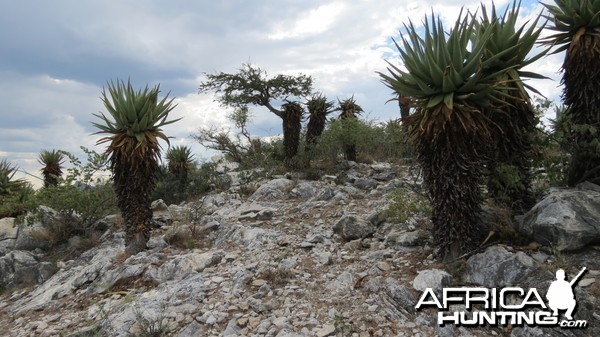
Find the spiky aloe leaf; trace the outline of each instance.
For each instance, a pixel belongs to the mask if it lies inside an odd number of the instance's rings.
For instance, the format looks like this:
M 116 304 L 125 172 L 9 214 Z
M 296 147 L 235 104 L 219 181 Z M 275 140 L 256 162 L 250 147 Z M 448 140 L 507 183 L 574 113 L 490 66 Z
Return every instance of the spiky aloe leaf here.
M 13 194 L 18 192 L 23 189 L 27 186 L 27 182 L 23 179 L 15 179 L 14 177 L 18 169 L 18 167 L 12 164 L 6 159 L 2 158 L 0 161 L 0 196 L 4 196 Z
M 340 111 L 340 118 L 344 119 L 347 118 L 354 118 L 358 115 L 364 111 L 362 107 L 355 102 L 354 96 L 349 98 L 341 101 L 338 99 L 339 107 L 336 109 Z
M 178 121 L 179 119 L 168 121 L 166 119 L 169 112 L 173 110 L 176 106 L 173 102 L 174 98 L 168 99 L 169 92 L 160 102 L 157 102 L 157 96 L 160 91 L 160 84 L 151 89 L 147 86 L 142 90 L 135 91 L 131 83 L 128 81 L 126 86 L 122 80 L 115 83 L 111 81 L 108 85 L 108 95 L 105 88 L 102 92 L 102 101 L 112 120 L 106 117 L 105 113 L 93 114 L 103 120 L 104 124 L 97 123 L 93 122 L 92 124 L 100 129 L 99 133 L 108 133 L 113 134 L 121 132 L 129 132 L 132 136 L 147 130 L 153 131 L 157 131 L 164 126 Z
M 515 46 L 510 47 L 482 62 L 482 58 L 487 40 L 491 38 L 492 31 L 483 32 L 470 48 L 471 41 L 470 37 L 475 34 L 475 20 L 469 15 L 462 16 L 462 12 L 454 27 L 446 35 L 440 20 L 433 15 L 424 21 L 424 37 L 419 36 L 418 31 L 412 22 L 405 26 L 407 38 L 402 41 L 402 46 L 394 40 L 400 54 L 406 70 L 401 69 L 388 61 L 388 70 L 389 74 L 379 73 L 387 86 L 402 94 L 411 98 L 413 106 L 424 108 L 432 108 L 439 104 L 446 104 L 450 102 L 470 106 L 481 106 L 490 103 L 483 98 L 489 97 L 491 93 L 498 90 L 497 86 L 492 86 L 492 76 L 482 76 L 477 70 L 494 64 L 499 59 L 514 52 Z
M 537 25 L 542 15 L 538 14 L 532 22 L 526 22 L 517 29 L 517 20 L 519 15 L 520 1 L 514 1 L 512 6 L 508 6 L 502 15 L 498 15 L 493 4 L 490 12 L 482 4 L 482 14 L 477 26 L 477 32 L 474 36 L 475 41 L 480 35 L 485 35 L 486 31 L 492 31 L 485 45 L 484 58 L 489 59 L 509 48 L 513 48 L 512 52 L 489 63 L 480 70 L 485 73 L 491 73 L 499 70 L 510 69 L 501 75 L 502 79 L 514 84 L 522 97 L 527 97 L 526 88 L 541 95 L 535 88 L 527 85 L 523 82 L 524 77 L 543 79 L 548 77 L 532 72 L 521 71 L 523 68 L 546 55 L 550 48 L 540 50 L 531 55 L 534 46 L 540 34 L 544 28 L 546 24 Z
M 545 3 L 541 3 L 547 8 L 549 13 L 546 17 L 551 23 L 549 29 L 555 31 L 556 33 L 544 39 L 543 42 L 557 48 L 552 53 L 558 53 L 577 46 L 577 41 L 584 35 L 596 36 L 600 39 L 600 2 L 596 0 L 555 0 L 556 5 L 552 5 Z

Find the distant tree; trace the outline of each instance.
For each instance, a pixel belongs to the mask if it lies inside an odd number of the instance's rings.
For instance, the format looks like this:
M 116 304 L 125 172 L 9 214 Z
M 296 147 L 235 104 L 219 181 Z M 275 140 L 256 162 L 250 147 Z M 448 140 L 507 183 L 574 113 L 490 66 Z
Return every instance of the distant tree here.
M 199 89 L 200 93 L 214 92 L 217 96 L 216 100 L 225 106 L 237 108 L 252 105 L 263 106 L 283 120 L 284 127 L 283 131 L 284 143 L 289 143 L 290 151 L 286 151 L 286 155 L 296 154 L 298 143 L 292 140 L 295 136 L 288 132 L 295 132 L 295 128 L 286 128 L 285 125 L 291 126 L 291 121 L 297 117 L 289 116 L 290 120 L 286 120 L 288 112 L 295 114 L 297 109 L 286 110 L 283 103 L 279 109 L 274 106 L 277 102 L 292 102 L 291 98 L 307 97 L 312 91 L 312 77 L 300 74 L 296 76 L 280 74 L 270 78 L 264 70 L 249 64 L 243 64 L 237 73 L 232 74 L 222 72 L 214 74 L 206 74 L 206 80 L 201 83 Z M 295 151 L 290 150 L 293 146 L 297 147 Z
M 600 85 L 600 15 L 600 0 L 555 0 L 556 5 L 543 4 L 551 12 L 547 17 L 551 23 L 549 28 L 557 33 L 546 38 L 545 42 L 550 45 L 558 47 L 552 53 L 565 52 L 565 58 L 562 66 L 563 74 L 562 81 L 564 85 L 563 94 L 563 100 L 566 107 L 565 117 L 570 130 L 572 156 L 566 183 L 572 186 L 585 180 L 596 183 L 600 183 Z
M 176 176 L 179 181 L 180 185 L 180 189 L 183 189 L 187 183 L 188 179 L 188 173 L 194 167 L 193 155 L 189 146 L 174 146 L 168 150 L 166 155 L 168 162 L 168 168 L 171 173 Z
M 288 160 L 296 156 L 298 150 L 300 137 L 302 116 L 304 112 L 303 106 L 296 102 L 287 102 L 282 105 L 284 113 L 283 118 L 283 131 L 284 135 L 283 143 L 285 156 Z
M 44 167 L 41 169 L 44 179 L 44 187 L 54 186 L 58 186 L 58 181 L 62 174 L 62 165 L 64 161 L 64 156 L 62 152 L 54 150 L 50 151 L 46 150 L 42 150 L 39 155 L 38 162 Z
M 309 120 L 307 126 L 305 152 L 310 153 L 315 144 L 325 128 L 327 117 L 329 114 L 333 112 L 333 102 L 327 100 L 327 98 L 322 94 L 315 94 L 306 103 L 309 115 Z
M 340 113 L 339 117 L 343 124 L 345 121 L 349 121 L 357 119 L 359 114 L 363 112 L 363 108 L 359 105 L 358 105 L 353 97 L 340 101 L 338 100 L 339 105 L 338 109 Z M 343 145 L 345 157 L 348 160 L 353 161 L 357 161 L 356 144 L 352 139 L 348 139 L 346 143 Z

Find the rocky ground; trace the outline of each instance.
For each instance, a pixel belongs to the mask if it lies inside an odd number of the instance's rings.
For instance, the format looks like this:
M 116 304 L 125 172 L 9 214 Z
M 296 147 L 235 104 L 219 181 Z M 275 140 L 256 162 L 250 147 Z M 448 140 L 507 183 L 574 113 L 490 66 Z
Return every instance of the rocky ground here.
M 600 187 L 591 185 L 568 191 L 555 190 L 522 220 L 516 228 L 529 234 L 543 232 L 543 242 L 525 246 L 494 245 L 495 239 L 466 261 L 443 265 L 435 261 L 431 247 L 430 222 L 425 216 L 414 216 L 402 223 L 395 223 L 387 217 L 388 194 L 398 188 L 418 185 L 418 179 L 407 174 L 407 170 L 386 164 L 347 164 L 342 174 L 311 181 L 285 176 L 241 186 L 234 181 L 233 187 L 226 191 L 212 194 L 196 202 L 168 206 L 159 201 L 154 203 L 155 229 L 147 251 L 131 256 L 124 255 L 124 241 L 119 216 L 106 217 L 102 224 L 106 229 L 98 245 L 73 260 L 52 262 L 26 235 L 27 229 L 12 226 L 11 219 L 0 220 L 0 281 L 5 289 L 0 298 L 0 332 L 4 336 L 404 336 L 600 336 L 600 314 L 597 308 L 600 280 L 600 252 L 597 246 L 600 235 Z M 416 312 L 414 308 L 424 289 L 455 285 L 537 287 L 544 294 L 558 267 L 566 268 L 568 275 L 575 275 L 582 265 L 589 269 L 575 289 L 579 307 L 575 318 L 588 320 L 588 329 L 577 330 L 522 327 L 470 328 L 436 324 L 437 311 L 430 309 Z M 576 254 L 566 253 L 579 241 L 584 242 Z M 558 226 L 564 231 L 540 229 L 543 225 Z M 39 284 L 27 287 L 20 285 L 27 281 Z

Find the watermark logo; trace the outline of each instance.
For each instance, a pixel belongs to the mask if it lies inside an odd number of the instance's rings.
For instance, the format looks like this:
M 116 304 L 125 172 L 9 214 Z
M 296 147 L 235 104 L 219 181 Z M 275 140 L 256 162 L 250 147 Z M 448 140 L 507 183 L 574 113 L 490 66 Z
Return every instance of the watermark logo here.
M 438 294 L 432 289 L 426 288 L 414 309 L 419 310 L 430 307 L 435 307 L 439 309 L 437 321 L 439 325 L 452 324 L 459 326 L 503 326 L 507 325 L 520 326 L 525 325 L 570 328 L 587 328 L 587 320 L 574 320 L 573 314 L 577 304 L 573 289 L 577 282 L 586 271 L 585 266 L 570 282 L 566 280 L 565 272 L 561 269 L 556 270 L 556 279 L 551 284 L 546 294 L 547 304 L 542 298 L 535 287 L 526 290 L 520 287 L 490 288 L 475 287 L 445 288 Z M 467 311 L 450 311 L 450 305 L 464 305 Z M 562 319 L 560 312 L 564 312 Z

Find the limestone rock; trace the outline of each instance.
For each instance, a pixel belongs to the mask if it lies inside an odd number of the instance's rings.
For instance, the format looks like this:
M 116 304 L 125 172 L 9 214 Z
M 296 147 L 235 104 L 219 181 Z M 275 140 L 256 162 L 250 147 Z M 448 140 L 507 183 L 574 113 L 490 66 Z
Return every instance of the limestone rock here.
M 153 212 L 166 212 L 168 211 L 168 207 L 165 202 L 161 199 L 160 199 L 153 201 L 151 204 L 151 208 Z
M 464 276 L 464 281 L 488 287 L 500 287 L 516 285 L 523 277 L 537 268 L 536 262 L 530 257 L 521 251 L 514 253 L 507 251 L 503 246 L 493 246 L 488 248 L 482 253 L 474 255 L 467 260 L 469 270 Z
M 288 179 L 283 178 L 279 178 L 267 182 L 263 184 L 250 196 L 249 200 L 275 200 L 280 199 L 285 197 L 288 189 L 290 189 L 293 185 L 293 181 Z
M 451 284 L 452 280 L 452 275 L 443 270 L 435 269 L 430 269 L 426 270 L 418 271 L 418 274 L 412 282 L 413 288 L 420 291 L 424 291 L 428 288 L 430 288 L 437 292 Z
M 58 268 L 53 264 L 46 262 L 39 262 L 32 252 L 26 251 L 14 250 L 5 255 L 0 258 L 0 288 L 9 289 L 19 286 L 27 286 L 32 285 L 46 281 Z
M 575 189 L 567 189 L 555 190 L 530 210 L 525 216 L 520 227 L 521 231 L 530 236 L 537 242 L 550 246 L 560 251 L 570 251 L 582 249 L 588 244 L 600 242 L 600 194 L 599 187 L 590 183 Z
M 335 332 L 336 329 L 334 325 L 332 324 L 325 324 L 322 328 L 317 331 L 316 334 L 317 337 L 321 337 L 332 336 Z
M 147 277 L 155 280 L 160 283 L 171 280 L 179 280 L 187 277 L 190 273 L 199 272 L 207 268 L 218 264 L 225 255 L 223 251 L 217 250 L 219 251 L 211 251 L 204 253 L 197 253 L 193 252 L 173 257 L 168 261 L 156 269 L 151 269 L 146 272 Z
M 333 228 L 333 232 L 341 236 L 342 239 L 346 241 L 365 238 L 372 235 L 376 231 L 376 227 L 371 223 L 352 215 L 348 215 L 350 216 L 345 216 L 336 223 Z
M 10 251 L 14 249 L 15 242 L 17 238 L 18 228 L 15 224 L 15 218 L 8 217 L 0 219 L 0 256 L 5 254 Z
M 354 180 L 353 185 L 355 187 L 359 189 L 369 191 L 374 189 L 378 186 L 378 182 L 376 180 L 368 178 L 359 178 Z

